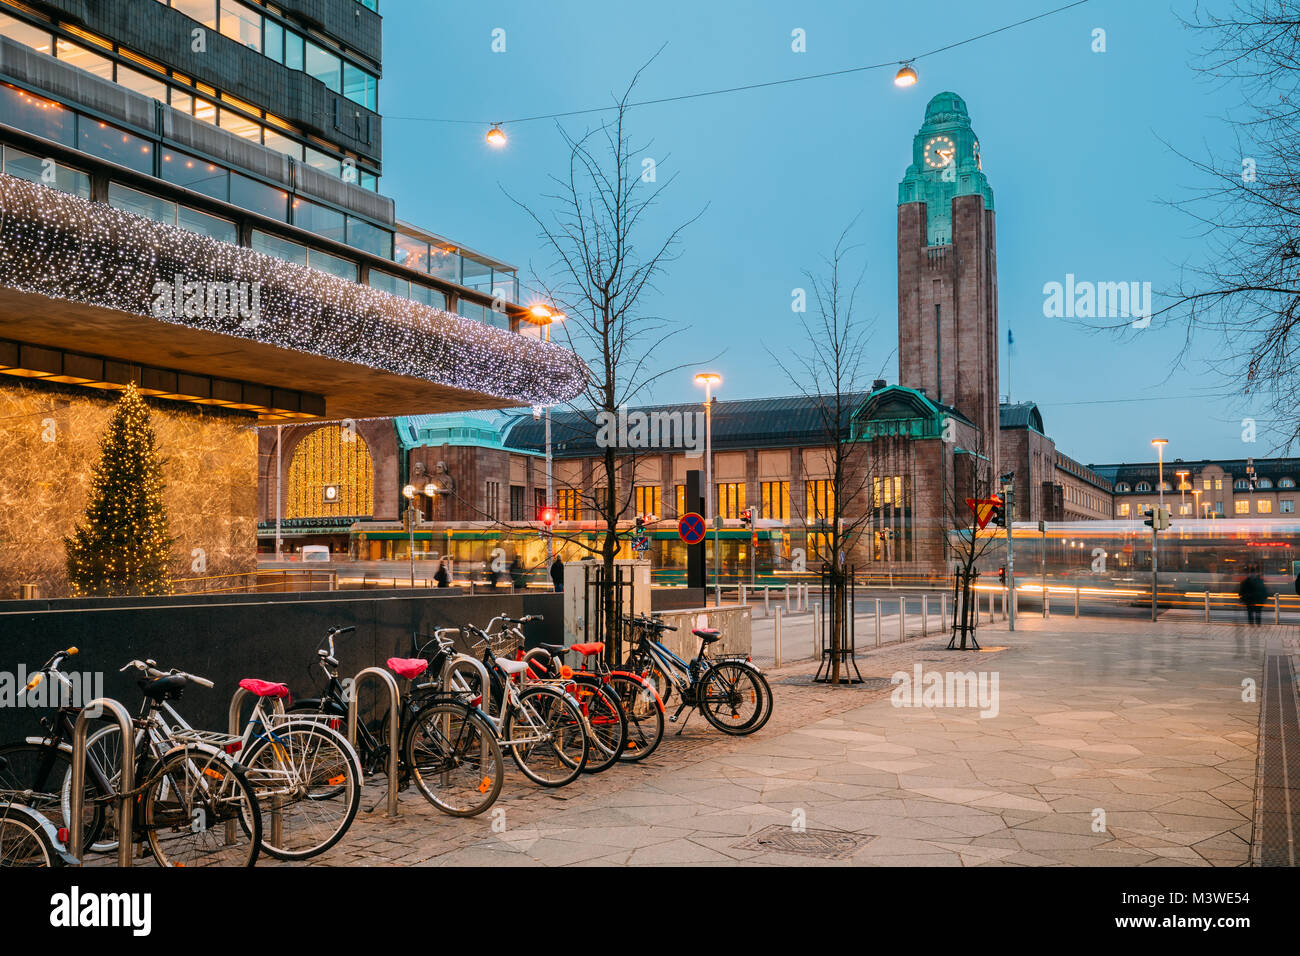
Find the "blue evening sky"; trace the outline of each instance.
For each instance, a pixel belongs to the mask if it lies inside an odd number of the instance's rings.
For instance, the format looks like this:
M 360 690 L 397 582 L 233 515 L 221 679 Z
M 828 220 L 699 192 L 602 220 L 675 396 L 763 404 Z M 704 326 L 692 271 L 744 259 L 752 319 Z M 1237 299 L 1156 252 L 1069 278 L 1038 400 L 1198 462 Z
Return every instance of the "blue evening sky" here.
M 678 174 L 648 225 L 646 241 L 707 205 L 647 307 L 684 325 L 661 368 L 699 357 L 723 374 L 722 399 L 795 393 L 765 350 L 802 349 L 790 296 L 852 218 L 867 273 L 859 308 L 875 325 L 871 365 L 896 382 L 896 192 L 928 99 L 943 90 L 957 91 L 968 104 L 996 201 L 1002 355 L 1000 389 L 1006 395 L 1006 331 L 1015 331 L 1011 397 L 1038 402 L 1057 448 L 1086 463 L 1152 460 L 1151 437 L 1168 437 L 1167 458 L 1266 456 L 1273 449 L 1263 427 L 1271 412 L 1260 408 L 1261 439 L 1243 444 L 1241 418 L 1250 413 L 1200 361 L 1218 350 L 1207 340 L 1184 369 L 1171 367 L 1182 333 L 1152 328 L 1118 338 L 1043 316 L 1043 284 L 1052 280 L 1145 281 L 1166 289 L 1204 249 L 1188 216 L 1164 204 L 1198 185 L 1197 173 L 1168 146 L 1198 156 L 1231 143 L 1223 118 L 1235 101 L 1232 92 L 1213 88 L 1192 70 L 1198 39 L 1176 19 L 1191 4 L 1143 0 L 1094 0 L 1087 5 L 917 62 L 920 84 L 905 91 L 893 87 L 891 69 L 641 108 L 632 112 L 632 132 L 664 176 Z M 460 3 L 384 0 L 384 71 L 379 100 L 385 119 L 383 192 L 396 199 L 399 217 L 519 266 L 522 279 L 551 262 L 534 228 L 502 191 L 543 206 L 548 174 L 565 170 L 567 154 L 552 120 L 508 126 L 509 145 L 498 152 L 483 143 L 484 126 L 416 122 L 399 117 L 494 120 L 603 105 L 662 44 L 668 45 L 643 77 L 638 98 L 654 98 L 906 58 L 1058 6 L 1061 0 L 800 3 L 771 0 L 662 0 L 653 4 L 568 0 Z M 655 400 L 686 401 L 699 394 L 688 373 L 660 382 Z M 791 30 L 806 31 L 807 52 L 791 52 Z M 1091 52 L 1093 29 L 1106 30 L 1106 53 Z M 492 53 L 492 30 L 506 30 L 506 53 Z M 576 132 L 595 120 L 582 117 L 565 121 Z

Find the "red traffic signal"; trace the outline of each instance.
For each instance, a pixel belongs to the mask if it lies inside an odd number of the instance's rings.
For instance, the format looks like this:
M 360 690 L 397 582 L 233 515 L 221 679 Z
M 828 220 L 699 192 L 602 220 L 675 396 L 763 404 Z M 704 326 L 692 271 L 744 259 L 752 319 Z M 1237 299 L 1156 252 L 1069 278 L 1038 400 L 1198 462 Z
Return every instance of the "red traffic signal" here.
M 540 519 L 543 524 L 549 528 L 552 526 L 555 520 L 555 511 L 551 508 L 544 508 L 541 512 Z

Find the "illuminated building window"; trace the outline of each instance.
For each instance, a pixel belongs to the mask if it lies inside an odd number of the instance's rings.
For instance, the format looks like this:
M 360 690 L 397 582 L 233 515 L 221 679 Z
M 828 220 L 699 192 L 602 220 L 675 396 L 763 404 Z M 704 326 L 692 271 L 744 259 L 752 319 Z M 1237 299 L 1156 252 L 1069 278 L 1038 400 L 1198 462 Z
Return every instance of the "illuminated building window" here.
M 313 430 L 299 443 L 289 464 L 286 518 L 369 516 L 373 513 L 373 467 L 372 458 L 364 439 L 353 430 L 332 423 Z
M 1242 515 L 1249 514 L 1249 499 L 1238 499 L 1234 501 L 1234 510 L 1235 514 Z
M 581 521 L 581 507 L 578 489 L 555 489 L 556 500 L 557 520 L 564 521 Z
M 1257 501 L 1256 510 L 1258 514 L 1268 514 L 1272 512 L 1272 501 L 1268 499 L 1261 499 Z
M 806 503 L 805 520 L 810 521 L 828 521 L 834 516 L 835 506 L 835 496 L 833 482 L 829 480 L 815 480 L 806 482 Z
M 790 514 L 789 481 L 762 482 L 761 488 L 762 502 L 762 511 L 761 516 L 766 519 L 787 520 Z
M 717 514 L 726 519 L 738 519 L 745 506 L 745 485 L 742 481 L 734 483 L 720 483 L 716 485 L 716 503 Z
M 660 515 L 660 489 L 658 485 L 647 485 L 635 487 L 635 503 L 637 515 Z
M 1130 504 L 1126 502 L 1119 505 L 1119 515 L 1122 517 L 1128 517 L 1130 514 Z

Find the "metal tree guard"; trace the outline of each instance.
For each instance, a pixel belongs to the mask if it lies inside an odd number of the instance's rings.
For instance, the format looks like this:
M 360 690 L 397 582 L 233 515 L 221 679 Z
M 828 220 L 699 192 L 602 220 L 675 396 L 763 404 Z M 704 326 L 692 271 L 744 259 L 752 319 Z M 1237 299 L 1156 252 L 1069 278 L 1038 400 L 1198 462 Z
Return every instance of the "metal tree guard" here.
M 846 577 L 836 575 L 828 564 L 821 571 L 820 613 L 821 635 L 821 660 L 814 678 L 814 682 L 831 683 L 836 670 L 835 663 L 839 663 L 839 683 L 864 683 L 855 661 L 855 627 L 854 616 L 856 587 L 854 568 L 850 567 Z
M 980 572 L 976 569 L 962 567 L 954 574 L 954 591 L 953 616 L 950 641 L 946 649 L 977 650 L 981 649 L 975 634 L 977 623 L 977 609 L 972 599 L 974 594 L 973 585 Z M 971 645 L 968 649 L 968 639 Z

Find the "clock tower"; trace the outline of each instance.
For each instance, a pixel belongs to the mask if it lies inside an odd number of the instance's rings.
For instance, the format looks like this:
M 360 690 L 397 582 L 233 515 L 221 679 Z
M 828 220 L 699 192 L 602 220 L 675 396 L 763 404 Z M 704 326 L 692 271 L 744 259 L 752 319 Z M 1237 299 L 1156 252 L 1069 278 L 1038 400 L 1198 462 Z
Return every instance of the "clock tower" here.
M 982 170 L 978 138 L 973 131 L 965 101 L 953 92 L 943 92 L 929 100 L 924 121 L 913 140 L 911 163 L 900 183 L 897 213 L 899 384 L 924 392 L 932 401 L 955 408 L 981 432 L 982 449 L 971 448 L 989 459 L 996 477 L 999 428 L 997 288 L 993 192 Z

